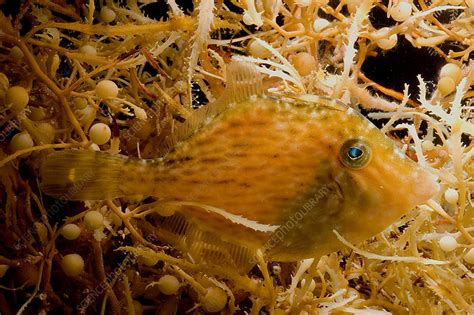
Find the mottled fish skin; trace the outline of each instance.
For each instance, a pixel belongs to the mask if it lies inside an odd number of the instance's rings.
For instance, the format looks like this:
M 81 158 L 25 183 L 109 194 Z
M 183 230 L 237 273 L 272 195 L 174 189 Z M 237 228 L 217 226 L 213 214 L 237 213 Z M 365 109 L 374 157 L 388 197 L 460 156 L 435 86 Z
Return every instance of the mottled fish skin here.
M 278 102 L 270 98 L 259 98 L 252 101 L 238 103 L 168 155 L 157 171 L 151 172 L 146 165 L 134 171 L 124 174 L 124 183 L 132 183 L 123 187 L 125 192 L 133 190 L 140 194 L 157 196 L 169 200 L 190 200 L 213 206 L 264 224 L 280 224 L 286 220 L 288 215 L 284 209 L 292 209 L 304 202 L 305 196 L 315 188 L 327 181 L 325 172 L 321 173 L 322 168 L 338 155 L 328 155 L 328 149 L 339 135 L 334 135 L 327 130 L 322 133 L 334 110 L 315 106 L 293 106 L 287 102 Z M 143 184 L 141 190 L 135 186 L 138 177 Z M 307 119 L 312 116 L 318 119 Z

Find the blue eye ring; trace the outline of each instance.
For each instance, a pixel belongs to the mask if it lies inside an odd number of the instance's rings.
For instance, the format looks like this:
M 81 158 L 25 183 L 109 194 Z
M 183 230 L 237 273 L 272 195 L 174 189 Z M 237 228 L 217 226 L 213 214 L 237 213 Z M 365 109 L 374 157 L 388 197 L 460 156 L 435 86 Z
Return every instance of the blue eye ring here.
M 365 141 L 358 139 L 350 139 L 345 142 L 341 147 L 340 152 L 340 159 L 343 164 L 347 167 L 353 169 L 361 169 L 367 166 L 371 159 L 372 153 L 369 145 Z

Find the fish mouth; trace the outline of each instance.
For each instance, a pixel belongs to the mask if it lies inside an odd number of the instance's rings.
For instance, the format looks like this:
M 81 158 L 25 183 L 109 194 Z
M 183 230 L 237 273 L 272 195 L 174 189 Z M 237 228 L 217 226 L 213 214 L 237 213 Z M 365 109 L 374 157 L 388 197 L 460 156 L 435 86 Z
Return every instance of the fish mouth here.
M 333 185 L 335 189 L 335 193 L 336 193 L 339 199 L 344 200 L 344 191 L 341 185 L 337 179 L 336 177 L 334 180 L 334 185 Z

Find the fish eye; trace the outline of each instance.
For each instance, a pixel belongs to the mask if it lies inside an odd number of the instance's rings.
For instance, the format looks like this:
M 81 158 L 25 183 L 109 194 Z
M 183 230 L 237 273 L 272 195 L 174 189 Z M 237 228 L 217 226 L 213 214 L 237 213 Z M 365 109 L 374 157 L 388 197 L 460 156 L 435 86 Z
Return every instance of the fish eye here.
M 354 169 L 359 169 L 363 168 L 370 162 L 371 156 L 371 150 L 369 145 L 363 141 L 359 139 L 350 139 L 343 144 L 340 150 L 340 158 L 343 164 L 348 167 Z

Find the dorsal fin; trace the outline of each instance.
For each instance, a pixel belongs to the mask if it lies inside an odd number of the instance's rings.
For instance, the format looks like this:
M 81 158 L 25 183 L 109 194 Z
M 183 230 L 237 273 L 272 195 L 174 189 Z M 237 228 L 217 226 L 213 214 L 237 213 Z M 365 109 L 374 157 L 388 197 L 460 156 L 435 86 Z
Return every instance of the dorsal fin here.
M 214 102 L 196 109 L 184 123 L 177 122 L 171 135 L 165 138 L 159 149 L 161 157 L 170 151 L 180 142 L 190 137 L 200 128 L 208 123 L 227 108 L 229 104 L 246 100 L 255 95 L 259 95 L 263 94 L 263 90 L 262 77 L 254 64 L 248 62 L 238 61 L 233 61 L 227 65 L 226 74 L 226 87 L 221 97 Z

